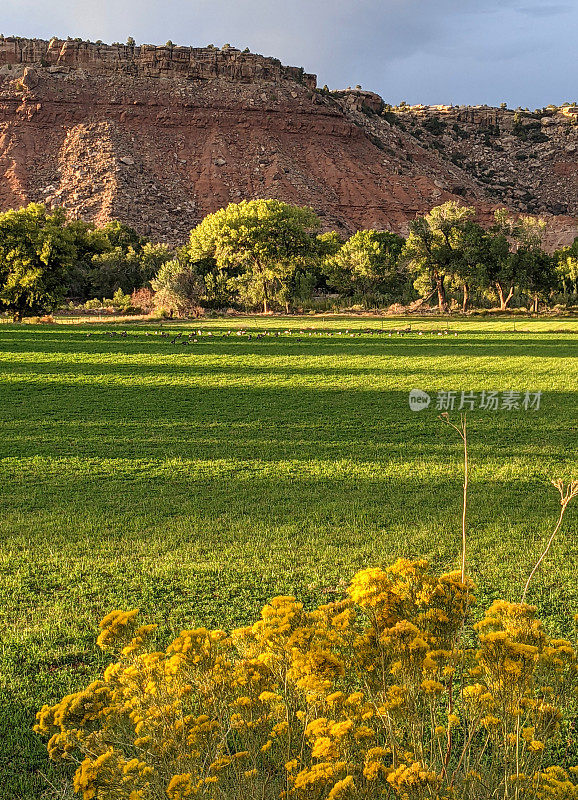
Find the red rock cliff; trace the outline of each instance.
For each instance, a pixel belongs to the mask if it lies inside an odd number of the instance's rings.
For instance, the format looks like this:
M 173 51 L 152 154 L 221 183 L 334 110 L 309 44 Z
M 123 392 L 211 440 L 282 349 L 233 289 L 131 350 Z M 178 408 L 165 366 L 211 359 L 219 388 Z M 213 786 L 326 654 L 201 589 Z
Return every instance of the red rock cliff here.
M 0 41 L 0 208 L 16 207 L 33 200 L 64 206 L 72 217 L 79 216 L 101 223 L 115 217 L 160 240 L 184 242 L 191 227 L 207 213 L 241 198 L 273 197 L 314 207 L 326 226 L 350 231 L 362 226 L 407 231 L 408 220 L 451 197 L 475 203 L 485 217 L 498 202 L 478 176 L 427 143 L 382 113 L 381 97 L 369 92 L 328 95 L 315 89 L 316 77 L 272 59 L 234 49 L 109 45 L 57 40 L 46 41 L 9 38 Z M 553 244 L 572 239 L 577 227 L 572 216 L 553 216 Z M 573 173 L 564 178 L 564 192 L 572 191 Z

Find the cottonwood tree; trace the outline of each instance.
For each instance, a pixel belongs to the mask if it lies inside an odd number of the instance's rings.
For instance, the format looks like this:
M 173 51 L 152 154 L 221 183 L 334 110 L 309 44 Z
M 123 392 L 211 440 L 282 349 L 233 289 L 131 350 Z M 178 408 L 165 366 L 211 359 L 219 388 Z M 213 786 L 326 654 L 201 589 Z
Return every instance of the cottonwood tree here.
M 316 240 L 317 247 L 319 258 L 324 261 L 333 256 L 338 252 L 345 243 L 345 239 L 336 231 L 329 231 L 317 235 Z
M 128 293 L 146 286 L 164 264 L 174 258 L 171 250 L 165 245 L 158 245 L 147 243 L 141 251 L 130 247 L 126 250 L 120 247 L 98 254 L 93 255 L 87 275 L 90 288 L 89 294 L 93 297 L 108 297 L 118 289 Z
M 182 250 L 182 256 L 190 263 L 196 263 L 208 258 L 213 259 L 216 269 L 227 274 L 229 287 L 236 295 L 239 302 L 249 305 L 262 304 L 264 313 L 268 312 L 272 304 L 289 306 L 292 278 L 297 268 L 316 258 L 316 244 L 313 234 L 319 229 L 320 221 L 311 208 L 298 207 L 276 200 L 254 200 L 230 204 L 225 208 L 207 216 L 191 233 L 189 244 Z
M 552 258 L 543 250 L 543 241 L 546 228 L 545 221 L 535 217 L 523 216 L 516 218 L 511 217 L 506 209 L 500 209 L 495 212 L 495 222 L 491 230 L 491 244 L 486 262 L 486 267 L 489 284 L 496 290 L 501 310 L 506 310 L 516 290 L 528 292 L 532 296 L 533 308 L 537 312 L 540 295 L 545 293 L 555 285 L 556 279 Z
M 456 256 L 453 262 L 452 275 L 453 280 L 462 290 L 462 314 L 467 312 L 471 288 L 482 289 L 487 280 L 486 269 L 486 263 L 491 245 L 488 233 L 477 223 L 472 220 L 467 220 L 463 226 L 456 245 Z
M 547 225 L 545 221 L 539 218 L 528 216 L 523 216 L 518 219 L 514 232 L 517 244 L 516 257 L 520 265 L 520 273 L 523 277 L 524 282 L 523 287 L 532 298 L 532 309 L 536 314 L 539 309 L 539 299 L 545 297 L 555 286 L 556 278 L 553 260 L 543 247 Z
M 475 208 L 460 205 L 454 201 L 449 201 L 441 205 L 434 207 L 429 214 L 418 218 L 410 223 L 410 233 L 402 252 L 402 260 L 414 277 L 414 287 L 428 297 L 437 292 L 440 313 L 449 310 L 445 285 L 446 279 L 455 274 L 461 263 L 465 227 L 475 215 Z
M 541 299 L 545 300 L 556 284 L 556 277 L 552 257 L 541 249 L 531 250 L 521 249 L 516 252 L 515 256 L 520 277 L 520 289 L 531 298 L 532 311 L 536 313 L 539 311 L 539 303 Z
M 314 246 L 310 257 L 302 260 L 300 264 L 296 266 L 288 285 L 288 292 L 291 305 L 295 307 L 310 300 L 315 292 L 328 290 L 328 279 L 326 265 L 327 259 L 336 254 L 344 243 L 344 239 L 335 231 L 329 231 L 316 236 L 313 242 Z
M 388 231 L 362 230 L 356 233 L 332 256 L 326 259 L 325 264 L 329 283 L 342 293 L 348 295 L 359 294 L 365 296 L 380 294 L 399 294 L 405 279 L 399 258 L 404 245 L 404 238 Z
M 571 246 L 563 248 L 554 254 L 555 270 L 564 295 L 567 296 L 570 292 L 578 296 L 578 239 L 577 237 Z
M 110 297 L 120 288 L 125 294 L 145 287 L 158 272 L 162 265 L 174 257 L 174 253 L 167 245 L 151 243 L 128 226 L 117 221 L 110 222 L 99 229 L 92 223 L 79 220 L 68 223 L 68 231 L 72 234 L 76 252 L 75 264 L 70 277 L 68 296 L 78 299 Z
M 93 266 L 91 262 L 93 257 L 110 251 L 112 246 L 102 227 L 98 229 L 94 223 L 78 219 L 68 223 L 67 229 L 72 238 L 75 249 L 75 256 L 74 263 L 68 277 L 67 295 L 72 298 L 84 300 L 95 297 L 92 285 Z
M 514 254 L 511 249 L 510 238 L 511 234 L 510 225 L 504 227 L 501 211 L 495 213 L 495 222 L 486 241 L 484 260 L 486 283 L 487 287 L 494 291 L 500 303 L 500 310 L 505 311 L 513 296 L 518 277 L 518 265 Z
M 20 210 L 10 210 L 0 215 L 0 308 L 12 313 L 15 321 L 21 321 L 23 315 L 49 311 L 58 305 L 66 293 L 68 275 L 76 255 L 73 238 L 66 228 L 64 212 L 59 208 L 49 212 L 44 205 L 32 203 Z

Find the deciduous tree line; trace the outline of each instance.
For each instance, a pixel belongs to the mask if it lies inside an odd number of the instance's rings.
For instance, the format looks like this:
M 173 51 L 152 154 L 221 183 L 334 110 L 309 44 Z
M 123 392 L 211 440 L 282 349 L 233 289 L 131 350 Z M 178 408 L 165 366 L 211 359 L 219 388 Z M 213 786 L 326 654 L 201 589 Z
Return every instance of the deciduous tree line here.
M 89 298 L 110 296 L 116 291 L 130 292 L 148 283 L 158 272 L 163 263 L 173 257 L 172 250 L 165 245 L 153 244 L 122 223 L 111 222 L 101 228 L 81 220 L 67 221 L 63 209 L 48 210 L 43 204 L 31 204 L 24 208 L 0 214 L 0 311 L 11 313 L 16 320 L 25 315 L 53 310 L 67 298 L 83 301 Z
M 578 303 L 578 238 L 569 246 L 549 255 L 543 248 L 546 223 L 534 217 L 512 217 L 505 208 L 496 212 L 492 226 L 484 228 L 475 219 L 475 209 L 449 201 L 411 222 L 407 239 L 387 231 L 361 230 L 344 240 L 337 232 L 320 233 L 321 222 L 313 210 L 273 200 L 254 200 L 232 204 L 208 216 L 192 231 L 187 245 L 173 252 L 167 245 L 151 243 L 124 224 L 113 222 L 101 228 L 83 221 L 67 221 L 62 209 L 49 210 L 38 204 L 0 214 L 0 308 L 17 317 L 54 308 L 67 297 L 78 301 L 152 287 L 156 307 L 183 316 L 198 308 L 230 308 L 294 311 L 311 303 L 314 297 L 332 295 L 342 305 L 357 304 L 367 308 L 415 301 L 436 302 L 442 313 L 459 304 L 464 312 L 471 305 L 498 305 L 504 311 L 515 302 L 538 310 L 539 301 Z

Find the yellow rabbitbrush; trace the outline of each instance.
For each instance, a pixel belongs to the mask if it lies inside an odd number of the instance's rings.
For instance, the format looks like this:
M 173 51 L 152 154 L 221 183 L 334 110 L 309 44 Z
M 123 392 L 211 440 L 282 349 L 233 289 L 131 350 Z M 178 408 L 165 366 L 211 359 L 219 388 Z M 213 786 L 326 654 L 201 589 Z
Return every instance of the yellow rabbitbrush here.
M 275 597 L 253 626 L 228 633 L 200 629 L 182 632 L 164 652 L 150 652 L 145 644 L 154 626 L 139 626 L 134 612 L 113 611 L 101 622 L 100 646 L 120 650 L 119 660 L 108 666 L 102 680 L 38 712 L 36 731 L 49 737 L 49 756 L 75 764 L 74 789 L 86 800 L 253 800 L 369 800 L 387 798 L 406 800 L 501 800 L 507 798 L 578 800 L 577 768 L 552 762 L 559 751 L 566 760 L 573 747 L 560 746 L 564 720 L 575 713 L 578 681 L 577 647 L 567 640 L 549 638 L 536 618 L 534 606 L 497 601 L 473 628 L 467 624 L 473 586 L 458 573 L 432 575 L 425 561 L 399 560 L 387 569 L 366 569 L 353 577 L 348 599 L 307 612 L 293 597 Z

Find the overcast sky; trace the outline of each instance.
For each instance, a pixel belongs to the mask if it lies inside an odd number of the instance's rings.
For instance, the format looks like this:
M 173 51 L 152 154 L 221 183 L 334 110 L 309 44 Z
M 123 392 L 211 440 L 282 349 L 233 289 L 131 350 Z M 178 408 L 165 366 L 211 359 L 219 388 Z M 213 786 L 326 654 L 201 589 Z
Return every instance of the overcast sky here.
M 485 103 L 534 108 L 578 99 L 578 0 L 340 0 L 0 0 L 0 33 L 32 37 L 68 36 L 124 42 L 130 34 L 139 42 L 162 44 L 169 39 L 183 45 L 229 44 L 279 58 L 283 63 L 300 66 L 318 75 L 319 84 L 335 89 L 359 84 L 382 95 L 387 102 L 476 104 Z

